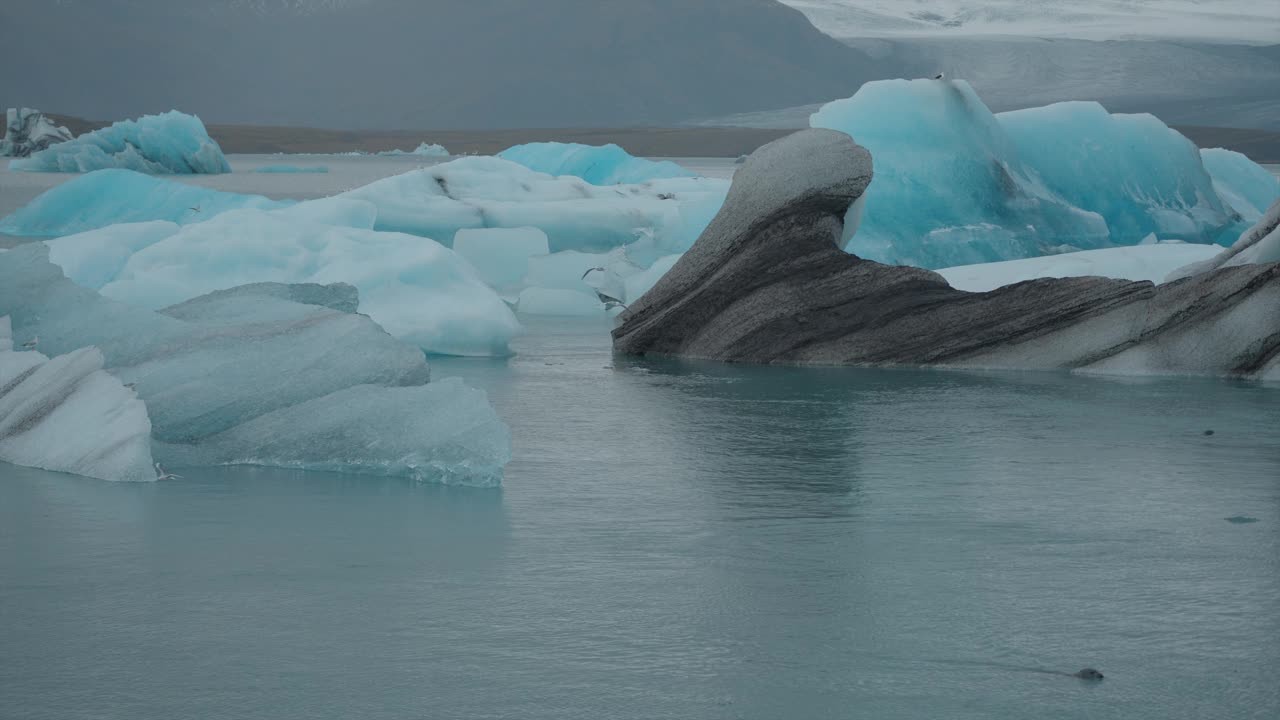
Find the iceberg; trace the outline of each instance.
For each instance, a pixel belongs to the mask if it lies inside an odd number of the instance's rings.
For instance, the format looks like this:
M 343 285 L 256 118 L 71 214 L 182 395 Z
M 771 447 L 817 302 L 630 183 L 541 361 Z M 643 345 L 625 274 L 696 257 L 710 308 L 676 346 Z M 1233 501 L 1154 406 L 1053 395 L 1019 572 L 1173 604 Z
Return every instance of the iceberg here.
M 269 165 L 257 167 L 254 171 L 255 173 L 270 174 L 324 174 L 329 172 L 328 166 L 306 166 L 284 165 Z
M 1219 148 L 1201 150 L 1200 154 L 1204 165 L 1212 178 L 1214 188 L 1223 199 L 1248 222 L 1256 223 L 1271 204 L 1280 197 L 1280 179 L 1241 153 Z
M 274 201 L 262 196 L 224 192 L 153 177 L 132 170 L 110 169 L 87 173 L 46 191 L 28 204 L 0 220 L 0 233 L 28 237 L 58 237 L 123 223 L 157 221 L 185 224 L 202 222 L 229 210 L 245 208 L 270 209 L 290 206 L 292 201 Z
M 754 153 L 737 173 L 726 204 L 699 239 L 651 289 L 622 313 L 612 334 L 615 352 L 769 364 L 942 366 L 981 369 L 1061 369 L 1110 374 L 1209 374 L 1280 380 L 1280 262 L 1223 267 L 1162 285 L 1096 277 L 1039 278 L 980 293 L 957 290 L 933 270 L 885 265 L 844 252 L 840 246 L 851 211 L 873 184 L 872 155 L 841 132 L 810 128 L 769 144 Z M 869 201 L 864 223 L 876 221 Z
M 1043 107 L 1007 112 L 995 117 L 1011 139 L 1018 158 L 1033 169 L 1042 183 L 1075 206 L 1100 214 L 1106 221 L 1113 244 L 1133 245 L 1152 232 L 1160 239 L 1177 238 L 1192 242 L 1213 243 L 1238 222 L 1233 210 L 1219 196 L 1194 144 L 1150 114 L 1110 114 L 1097 102 L 1065 102 Z
M 210 138 L 203 123 L 195 116 L 171 112 L 118 122 L 110 126 L 49 147 L 30 156 L 12 161 L 9 169 L 40 172 L 72 172 L 81 173 L 110 168 L 124 168 L 150 174 L 214 174 L 231 172 L 230 166 L 217 143 Z
M 499 153 L 497 157 L 517 163 L 535 171 L 554 176 L 576 176 L 594 185 L 636 184 L 661 179 L 692 177 L 691 173 L 675 163 L 668 161 L 657 162 L 632 156 L 616 144 L 593 146 L 575 143 L 542 142 L 514 146 Z
M 495 486 L 510 455 L 510 436 L 482 393 L 450 380 L 432 384 L 423 352 L 390 336 L 367 316 L 352 312 L 360 302 L 356 289 L 344 284 L 256 284 L 210 293 L 158 312 L 119 303 L 70 281 L 48 259 L 48 248 L 33 242 L 0 255 L 0 314 L 10 315 L 18 338 L 39 336 L 41 349 L 63 354 L 88 345 L 97 346 L 108 372 L 133 387 L 146 405 L 151 424 L 151 451 L 157 461 L 176 466 L 240 463 L 412 477 L 423 481 Z
M 450 157 L 449 151 L 441 145 L 422 142 L 418 147 L 411 151 L 407 152 L 403 150 L 397 149 L 379 152 L 378 155 L 387 156 L 407 156 L 411 155 L 415 156 L 434 157 Z
M 1103 216 L 1077 208 L 1043 185 L 1018 158 L 1013 141 L 966 82 L 900 81 L 867 82 L 853 97 L 826 104 L 810 117 L 811 127 L 835 129 L 851 135 L 876 157 L 877 178 L 865 196 L 864 220 L 845 248 L 861 257 L 889 264 L 941 267 L 1037 256 L 1045 246 L 1065 243 L 1082 248 L 1105 247 L 1112 240 Z
M 932 268 L 1033 257 L 1048 254 L 1063 245 L 1085 250 L 1134 245 L 1153 232 L 1159 238 L 1211 244 L 1242 229 L 1238 213 L 1220 196 L 1194 145 L 1150 115 L 1110 115 L 1097 103 L 1073 102 L 993 115 L 964 81 L 900 80 L 867 83 L 853 97 L 827 104 L 811 116 L 811 126 L 845 131 L 875 155 L 878 177 L 864 197 L 866 220 L 845 246 L 860 257 L 881 262 Z
M 29 108 L 9 108 L 6 114 L 6 127 L 5 136 L 0 141 L 0 157 L 25 157 L 45 149 L 52 145 L 74 139 L 73 134 L 65 127 L 58 126 L 48 117 L 36 110 Z
M 509 341 L 520 332 L 520 325 L 500 297 L 482 281 L 471 266 L 454 252 L 426 238 L 334 224 L 372 222 L 372 206 L 347 199 L 330 198 L 275 211 L 231 210 L 205 222 L 183 226 L 171 224 L 119 225 L 49 241 L 50 257 L 78 284 L 101 292 L 103 296 L 143 308 L 158 309 L 214 291 L 260 282 L 299 283 L 349 283 L 360 290 L 360 309 L 394 336 L 430 353 L 478 356 L 509 355 Z
M 466 157 L 381 180 L 338 196 L 369 201 L 377 207 L 377 229 L 415 234 L 451 246 L 459 229 L 536 227 L 546 233 L 551 252 L 567 250 L 599 252 L 634 243 L 642 231 L 652 234 L 657 256 L 688 248 L 714 212 L 707 212 L 708 205 L 719 205 L 729 184 L 723 180 L 687 177 L 651 181 L 643 184 L 600 187 L 571 176 L 553 177 L 496 157 Z M 686 216 L 681 210 L 691 206 L 699 208 L 695 217 Z
M 84 347 L 50 358 L 34 350 L 14 351 L 10 317 L 0 317 L 0 461 L 111 481 L 147 481 L 156 479 L 150 447 L 151 426 L 145 404 L 127 387 L 103 370 L 104 355 L 95 347 Z

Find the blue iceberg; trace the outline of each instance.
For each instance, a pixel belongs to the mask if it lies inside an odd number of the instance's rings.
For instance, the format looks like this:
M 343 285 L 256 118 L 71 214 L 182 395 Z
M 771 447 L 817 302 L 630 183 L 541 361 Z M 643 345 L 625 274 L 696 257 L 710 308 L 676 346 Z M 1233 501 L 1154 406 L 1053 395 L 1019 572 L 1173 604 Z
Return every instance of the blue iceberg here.
M 1098 213 L 1106 220 L 1113 245 L 1134 245 L 1153 232 L 1160 239 L 1177 239 L 1198 243 L 1213 243 L 1227 233 L 1234 239 L 1243 228 L 1231 207 L 1217 195 L 1196 145 L 1149 114 L 1110 114 L 1096 102 L 1067 102 L 997 115 L 998 122 L 1010 138 L 1019 159 L 1031 167 L 1047 187 L 1075 206 Z
M 1063 251 L 1134 245 L 1153 233 L 1159 238 L 1209 244 L 1236 235 L 1241 228 L 1241 216 L 1219 195 L 1193 144 L 1149 115 L 1110 115 L 1097 103 L 1069 103 L 994 115 L 964 81 L 899 80 L 867 83 L 851 98 L 829 103 L 811 117 L 811 126 L 843 130 L 872 152 L 876 176 L 866 194 L 862 225 L 846 245 L 849 251 L 871 260 L 933 268 L 1032 257 Z
M 202 222 L 229 210 L 246 208 L 269 209 L 290 206 L 293 201 L 274 201 L 262 196 L 223 192 L 153 177 L 130 170 L 113 169 L 91 172 L 50 189 L 25 206 L 0 220 L 0 233 L 18 236 L 55 237 L 96 229 L 119 223 L 165 221 L 180 224 Z
M 12 161 L 9 169 L 22 171 L 83 173 L 106 168 L 124 168 L 150 174 L 214 174 L 231 172 L 230 166 L 217 143 L 211 139 L 199 118 L 174 111 L 118 122 L 110 126 L 49 147 L 28 157 Z
M 691 173 L 675 163 L 667 161 L 656 162 L 632 156 L 616 144 L 593 146 L 571 143 L 545 142 L 517 145 L 499 153 L 498 157 L 517 163 L 533 170 L 555 176 L 576 176 L 596 185 L 635 184 L 660 179 L 691 177 Z

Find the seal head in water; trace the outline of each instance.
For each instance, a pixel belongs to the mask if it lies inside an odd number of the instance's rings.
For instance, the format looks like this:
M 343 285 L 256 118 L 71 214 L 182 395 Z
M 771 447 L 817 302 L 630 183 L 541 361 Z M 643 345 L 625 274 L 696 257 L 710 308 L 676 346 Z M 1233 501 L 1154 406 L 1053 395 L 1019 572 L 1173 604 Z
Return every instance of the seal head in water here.
M 1099 671 L 1092 668 L 1085 668 L 1073 674 L 1075 677 L 1087 680 L 1102 680 L 1105 676 Z

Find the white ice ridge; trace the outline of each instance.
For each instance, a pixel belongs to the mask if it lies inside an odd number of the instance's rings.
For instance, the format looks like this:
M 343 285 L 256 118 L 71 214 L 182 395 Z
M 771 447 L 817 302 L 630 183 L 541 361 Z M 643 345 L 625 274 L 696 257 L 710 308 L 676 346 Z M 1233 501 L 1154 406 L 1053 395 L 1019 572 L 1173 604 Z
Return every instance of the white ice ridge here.
M 0 460 L 14 464 L 114 481 L 147 481 L 156 479 L 150 447 L 151 426 L 146 407 L 134 392 L 103 370 L 103 355 L 96 347 L 84 347 L 50 358 L 34 349 L 24 349 L 22 345 L 39 346 L 38 337 L 22 340 L 15 349 L 9 316 L 0 317 Z

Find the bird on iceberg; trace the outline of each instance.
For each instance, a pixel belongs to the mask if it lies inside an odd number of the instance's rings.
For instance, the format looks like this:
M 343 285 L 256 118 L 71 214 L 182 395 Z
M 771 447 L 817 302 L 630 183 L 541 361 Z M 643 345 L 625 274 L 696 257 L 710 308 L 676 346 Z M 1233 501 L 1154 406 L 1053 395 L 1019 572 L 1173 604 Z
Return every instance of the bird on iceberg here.
M 603 304 L 606 311 L 620 307 L 625 310 L 628 309 L 626 305 L 616 298 L 601 292 L 598 288 L 592 287 L 599 300 Z M 606 272 L 606 268 L 602 267 L 593 267 L 584 272 L 581 278 L 584 281 L 589 274 L 596 271 Z
M 156 461 L 155 466 L 157 474 L 157 480 L 160 481 L 175 479 L 180 479 L 183 477 L 181 476 L 165 472 L 160 463 Z
M 33 339 L 22 344 L 22 347 L 31 350 L 35 349 L 39 343 L 39 338 L 37 334 Z
M 939 72 L 939 73 L 935 75 L 933 79 L 936 80 L 943 80 L 945 77 L 945 73 L 941 72 Z

